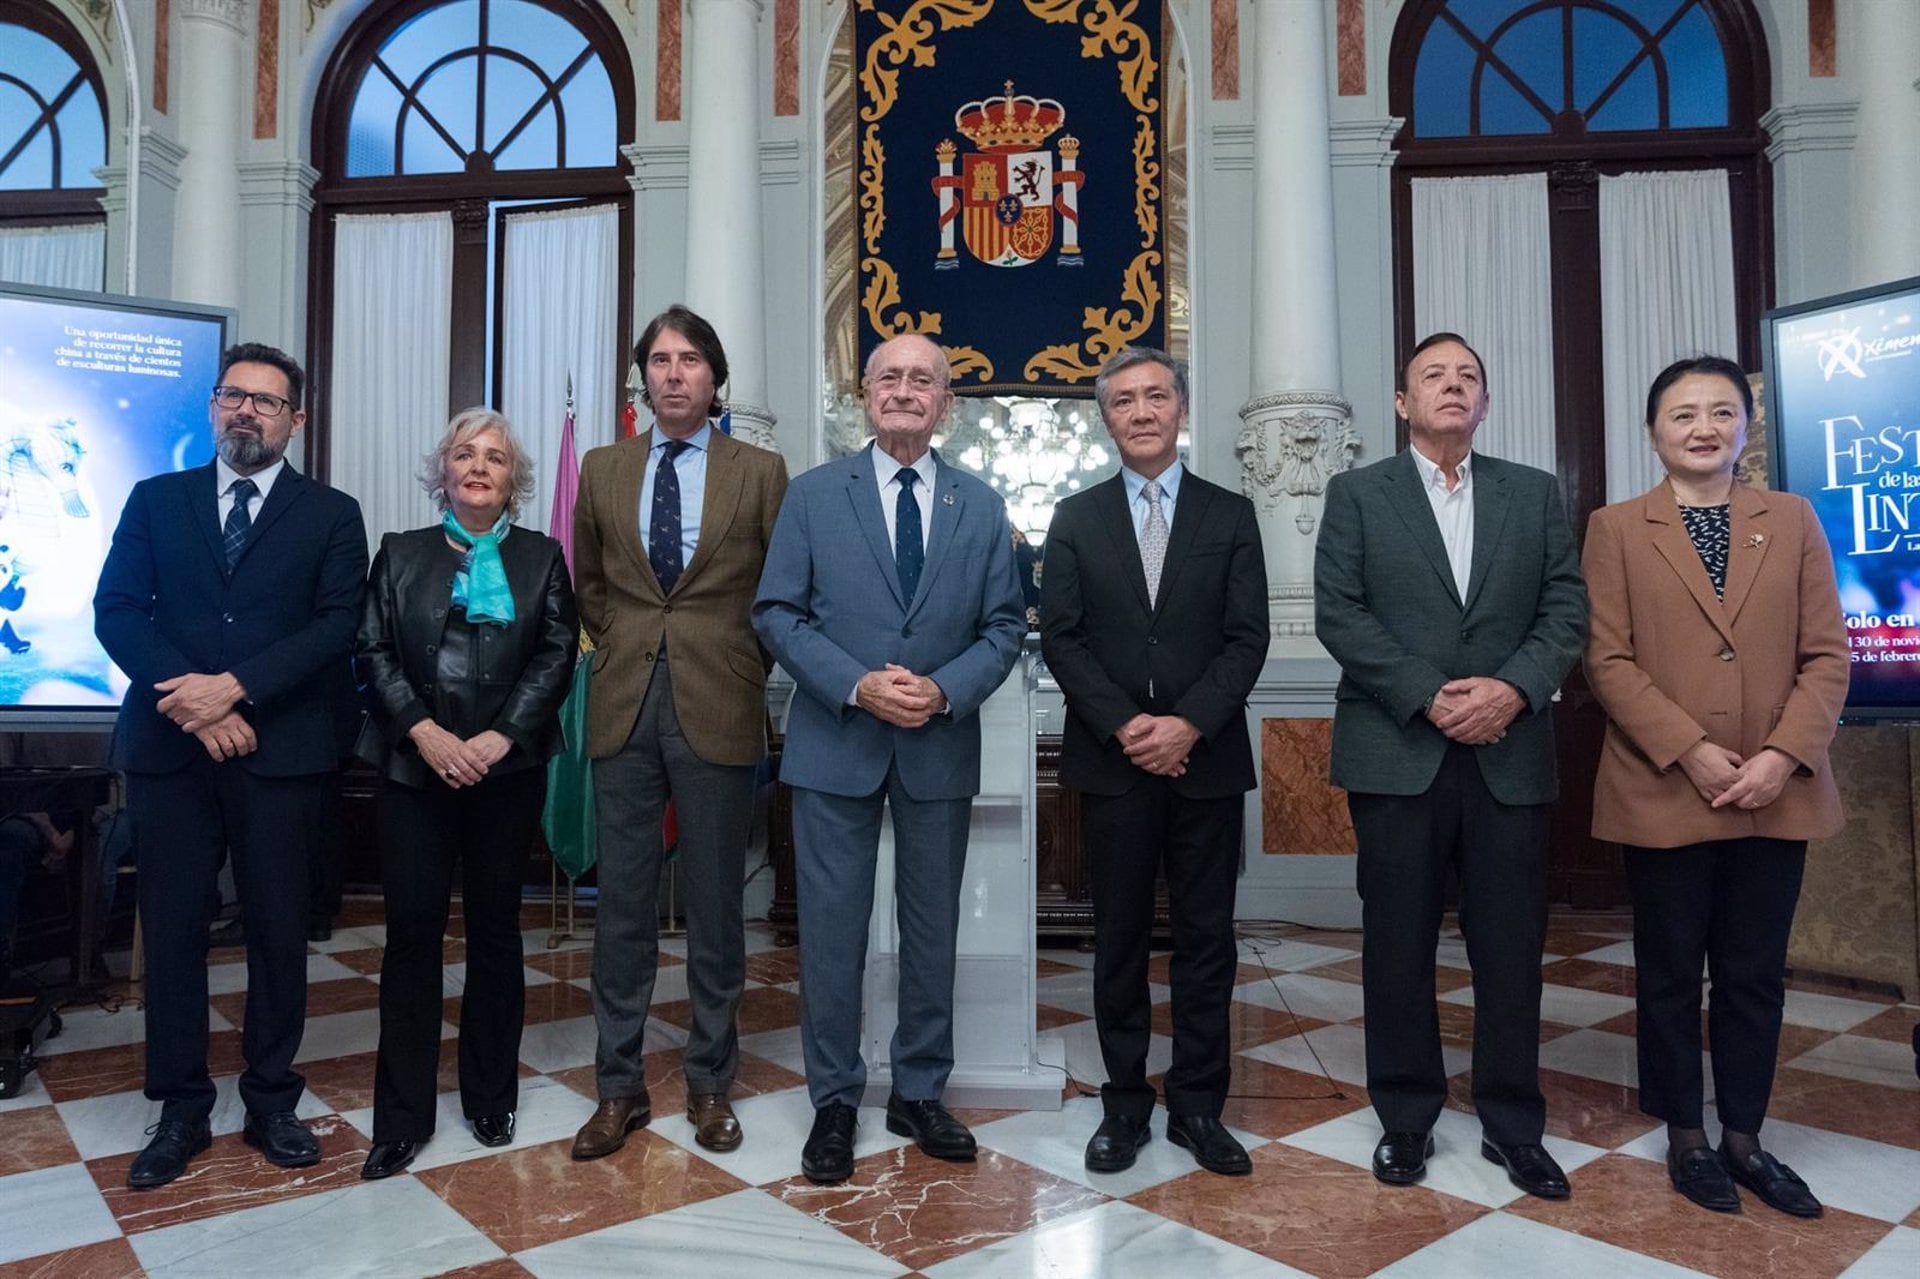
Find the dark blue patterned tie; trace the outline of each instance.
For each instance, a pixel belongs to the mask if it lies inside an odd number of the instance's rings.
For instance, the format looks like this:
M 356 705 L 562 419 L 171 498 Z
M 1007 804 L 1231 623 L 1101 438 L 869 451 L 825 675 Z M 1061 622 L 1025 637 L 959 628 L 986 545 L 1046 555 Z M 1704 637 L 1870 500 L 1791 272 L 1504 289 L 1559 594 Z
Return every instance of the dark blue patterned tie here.
M 903 598 L 911 606 L 919 582 L 924 563 L 924 546 L 921 513 L 913 491 L 918 474 L 910 468 L 902 468 L 897 474 L 899 486 L 896 508 L 896 568 Z
M 669 440 L 662 447 L 662 455 L 655 475 L 649 536 L 649 561 L 664 594 L 670 593 L 683 570 L 681 492 L 675 464 L 676 457 L 691 447 L 686 441 Z
M 242 477 L 235 480 L 228 490 L 234 501 L 223 528 L 223 541 L 227 566 L 230 571 L 236 566 L 248 539 L 253 524 L 248 505 L 258 491 L 257 485 L 249 478 Z

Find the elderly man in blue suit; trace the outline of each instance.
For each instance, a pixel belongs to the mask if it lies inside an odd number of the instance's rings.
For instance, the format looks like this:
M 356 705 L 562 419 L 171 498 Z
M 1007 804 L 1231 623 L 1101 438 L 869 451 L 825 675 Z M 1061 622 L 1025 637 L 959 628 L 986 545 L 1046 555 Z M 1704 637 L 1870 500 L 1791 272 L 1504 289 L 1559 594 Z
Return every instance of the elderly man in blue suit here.
M 142 480 L 129 494 L 94 599 L 96 635 L 131 682 L 118 717 L 111 762 L 127 774 L 127 805 L 140 847 L 139 897 L 146 968 L 145 1095 L 162 1106 L 151 1140 L 128 1169 L 133 1189 L 174 1181 L 210 1142 L 209 1118 L 217 1096 L 207 1065 L 209 1022 L 206 958 L 210 893 L 223 851 L 230 853 L 245 921 L 248 979 L 239 1092 L 247 1112 L 242 1137 L 275 1165 L 298 1169 L 321 1159 L 317 1139 L 294 1114 L 305 1084 L 293 1065 L 305 1026 L 309 842 L 337 762 L 331 684 L 347 660 L 368 561 L 362 515 L 354 499 L 303 476 L 284 461 L 290 439 L 304 427 L 301 367 L 280 350 L 250 342 L 226 350 L 208 405 L 217 457 L 210 465 Z
M 1015 663 L 1026 627 L 1004 503 L 987 485 L 941 461 L 928 445 L 953 400 L 945 354 L 925 337 L 903 334 L 874 349 L 866 369 L 865 409 L 877 441 L 860 453 L 819 466 L 792 482 L 771 539 L 752 619 L 761 639 L 797 684 L 787 723 L 781 776 L 791 788 L 800 923 L 803 1050 L 815 1121 L 802 1153 L 803 1172 L 818 1184 L 842 1182 L 852 1175 L 856 1110 L 867 1080 L 860 1047 L 862 981 L 883 805 L 892 812 L 900 947 L 899 1019 L 890 1049 L 893 1089 L 887 1104 L 887 1127 L 938 1159 L 973 1159 L 974 1138 L 940 1101 L 952 1065 L 955 940 L 972 799 L 979 792 L 980 708 Z

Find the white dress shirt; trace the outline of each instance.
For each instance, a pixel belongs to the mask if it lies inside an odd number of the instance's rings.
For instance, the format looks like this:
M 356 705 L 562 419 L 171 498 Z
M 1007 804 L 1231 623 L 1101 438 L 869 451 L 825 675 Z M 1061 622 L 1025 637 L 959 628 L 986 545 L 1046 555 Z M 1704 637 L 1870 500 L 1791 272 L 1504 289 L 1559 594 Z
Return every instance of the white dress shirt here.
M 1450 491 L 1440 466 L 1427 458 L 1416 446 L 1409 446 L 1441 534 L 1458 594 L 1463 604 L 1467 598 L 1474 540 L 1474 518 L 1471 451 L 1461 459 L 1457 469 L 1457 480 Z
M 711 419 L 682 442 L 689 446 L 678 455 L 674 465 L 680 492 L 683 572 L 694 556 L 701 531 L 708 452 L 714 427 Z M 656 426 L 652 443 L 649 449 L 637 511 L 638 527 L 642 546 L 651 555 L 650 539 L 655 480 L 666 446 L 674 439 Z
M 251 477 L 243 477 L 229 466 L 225 460 L 216 456 L 217 510 L 219 528 L 224 529 L 234 504 L 234 496 L 231 491 L 233 483 L 239 478 L 250 478 L 258 488 L 258 495 L 250 502 L 248 513 L 252 519 L 257 520 L 273 484 L 285 466 L 284 456 Z
M 893 457 L 882 450 L 877 443 L 870 450 L 878 488 L 889 546 L 897 548 L 896 516 L 899 489 L 898 476 L 903 467 Z M 933 488 L 936 475 L 936 466 L 933 452 L 929 448 L 910 466 L 919 478 L 912 492 L 920 509 L 923 549 L 930 544 L 934 502 Z

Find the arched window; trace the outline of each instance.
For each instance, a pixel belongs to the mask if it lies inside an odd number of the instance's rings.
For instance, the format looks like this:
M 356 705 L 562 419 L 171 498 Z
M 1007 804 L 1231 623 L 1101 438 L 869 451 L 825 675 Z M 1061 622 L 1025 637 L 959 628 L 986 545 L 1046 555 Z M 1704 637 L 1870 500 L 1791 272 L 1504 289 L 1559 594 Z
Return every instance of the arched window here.
M 99 202 L 105 191 L 95 173 L 107 160 L 105 96 L 101 75 L 84 41 L 59 13 L 37 0 L 0 0 L 0 280 L 96 290 L 103 281 L 105 216 Z
M 418 504 L 406 483 L 443 410 L 488 402 L 513 418 L 540 471 L 531 517 L 543 527 L 558 429 L 569 384 L 582 409 L 583 444 L 610 438 L 622 393 L 630 326 L 624 282 L 632 275 L 631 190 L 621 146 L 633 139 L 633 80 L 623 39 L 605 8 L 591 0 L 416 0 L 373 7 L 346 31 L 323 73 L 313 125 L 317 169 L 311 337 L 319 454 L 335 482 L 360 482 L 371 530 Z M 367 253 L 386 254 L 411 283 L 396 287 L 368 264 Z M 422 387 L 419 368 L 445 362 L 445 386 Z M 536 255 L 548 262 L 538 288 L 525 286 Z M 393 401 L 405 422 L 377 417 Z M 353 438 L 324 431 L 332 420 Z M 386 378 L 393 393 L 368 388 Z

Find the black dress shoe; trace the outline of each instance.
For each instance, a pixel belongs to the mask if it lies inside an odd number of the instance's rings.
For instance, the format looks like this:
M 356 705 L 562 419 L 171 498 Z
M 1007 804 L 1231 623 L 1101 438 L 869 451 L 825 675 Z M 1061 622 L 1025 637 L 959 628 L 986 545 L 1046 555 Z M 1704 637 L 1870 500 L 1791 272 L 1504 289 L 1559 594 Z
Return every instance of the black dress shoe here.
M 131 1164 L 128 1175 L 128 1185 L 135 1189 L 145 1189 L 167 1184 L 183 1174 L 193 1156 L 208 1149 L 211 1141 L 209 1124 L 204 1120 L 196 1122 L 162 1119 L 151 1131 L 151 1140 Z
M 857 1114 L 854 1107 L 841 1103 L 830 1103 L 817 1110 L 811 1130 L 802 1152 L 802 1169 L 807 1179 L 818 1184 L 836 1184 L 849 1180 L 853 1171 L 853 1145 Z
M 1182 1116 L 1169 1115 L 1167 1122 L 1167 1137 L 1173 1144 L 1189 1149 L 1202 1169 L 1218 1174 L 1232 1176 L 1248 1175 L 1251 1171 L 1251 1163 L 1246 1151 L 1216 1117 L 1202 1115 Z
M 1511 1183 L 1531 1195 L 1545 1199 L 1567 1199 L 1570 1195 L 1570 1186 L 1563 1171 L 1542 1145 L 1535 1143 L 1522 1143 L 1503 1146 L 1483 1137 L 1481 1153 L 1487 1160 L 1504 1165 Z
M 504 1146 L 512 1141 L 515 1128 L 515 1113 L 510 1111 L 500 1115 L 483 1116 L 472 1120 L 472 1130 L 475 1137 L 483 1146 L 492 1147 Z
M 309 922 L 307 929 L 307 941 L 312 942 L 321 942 L 330 941 L 334 935 L 331 920 L 314 920 Z
M 369 1152 L 360 1174 L 361 1178 L 367 1180 L 385 1179 L 401 1171 L 411 1163 L 417 1153 L 418 1143 L 410 1139 L 389 1142 L 375 1143 Z
M 1676 1191 L 1697 1205 L 1716 1212 L 1730 1213 L 1740 1211 L 1741 1203 L 1734 1182 L 1717 1152 L 1707 1147 L 1702 1146 L 1677 1151 L 1670 1148 L 1667 1155 L 1667 1166 L 1671 1183 Z
M 932 1157 L 947 1160 L 973 1160 L 976 1155 L 976 1144 L 971 1132 L 937 1100 L 907 1101 L 890 1093 L 886 1111 L 886 1127 L 892 1134 L 912 1137 L 922 1151 Z
M 1377 1180 L 1390 1185 L 1411 1185 L 1423 1179 L 1426 1173 L 1426 1159 L 1433 1155 L 1435 1147 L 1431 1132 L 1385 1132 L 1373 1152 L 1372 1169 Z
M 1116 1114 L 1105 1116 L 1086 1147 L 1084 1163 L 1087 1170 L 1112 1174 L 1133 1167 L 1138 1150 L 1151 1139 L 1151 1128 L 1147 1118 Z
M 279 1111 L 262 1116 L 251 1112 L 247 1115 L 242 1134 L 246 1143 L 261 1150 L 268 1162 L 283 1168 L 297 1168 L 313 1165 L 320 1160 L 320 1148 L 317 1140 L 292 1111 Z
M 1733 1181 L 1751 1191 L 1765 1203 L 1779 1211 L 1803 1218 L 1822 1217 L 1824 1209 L 1805 1182 L 1787 1166 L 1765 1151 L 1757 1151 L 1743 1160 L 1735 1160 L 1722 1149 L 1719 1153 L 1723 1165 Z

